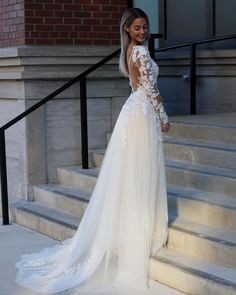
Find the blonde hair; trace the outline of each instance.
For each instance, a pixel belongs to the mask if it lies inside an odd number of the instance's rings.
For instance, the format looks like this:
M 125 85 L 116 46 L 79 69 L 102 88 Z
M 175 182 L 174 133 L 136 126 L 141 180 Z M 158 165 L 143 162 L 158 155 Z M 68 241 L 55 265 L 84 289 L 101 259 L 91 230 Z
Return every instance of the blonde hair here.
M 121 19 L 120 28 L 120 32 L 121 50 L 119 62 L 119 68 L 122 73 L 127 77 L 128 75 L 126 59 L 126 53 L 130 40 L 130 38 L 128 32 L 126 32 L 125 27 L 126 26 L 128 27 L 132 25 L 133 21 L 138 18 L 145 18 L 147 22 L 148 28 L 148 33 L 147 40 L 149 37 L 149 21 L 147 16 L 145 12 L 138 8 L 130 8 L 125 11 Z

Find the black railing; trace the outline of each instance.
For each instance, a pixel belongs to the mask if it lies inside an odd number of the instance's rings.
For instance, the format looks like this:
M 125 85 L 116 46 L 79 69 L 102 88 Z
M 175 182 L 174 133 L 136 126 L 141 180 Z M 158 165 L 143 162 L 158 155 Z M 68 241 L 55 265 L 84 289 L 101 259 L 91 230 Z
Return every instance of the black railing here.
M 229 35 L 225 36 L 206 39 L 202 40 L 198 40 L 190 42 L 180 44 L 163 48 L 157 49 L 151 52 L 151 54 L 154 58 L 155 52 L 159 52 L 171 50 L 190 46 L 190 114 L 196 114 L 196 83 L 197 79 L 196 74 L 196 55 L 197 45 L 209 43 L 214 42 L 227 40 L 231 39 L 236 38 L 236 34 L 231 34 L 233 35 Z
M 12 126 L 42 106 L 50 100 L 54 98 L 59 94 L 73 85 L 80 80 L 80 101 L 81 123 L 81 130 L 82 152 L 82 167 L 87 170 L 88 166 L 88 143 L 87 120 L 87 106 L 86 83 L 86 77 L 92 72 L 113 58 L 119 55 L 121 49 L 118 49 L 103 59 L 99 62 L 83 72 L 40 101 L 27 110 L 22 113 L 1 127 L 0 128 L 0 162 L 1 184 L 2 206 L 2 212 L 3 224 L 9 224 L 9 217 L 8 194 L 7 169 L 6 160 L 6 150 L 5 131 Z
M 87 122 L 87 111 L 86 78 L 89 74 L 116 56 L 120 53 L 120 49 L 117 50 L 77 76 L 46 97 L 42 100 L 7 123 L 0 128 L 0 163 L 2 204 L 2 210 L 3 224 L 9 224 L 8 194 L 6 155 L 5 131 L 25 117 L 39 108 L 65 90 L 80 80 L 80 95 L 81 127 L 82 155 L 82 167 L 87 170 L 88 166 L 88 145 Z M 156 51 L 164 51 L 183 47 L 190 46 L 191 50 L 191 78 L 190 87 L 191 91 L 190 95 L 191 107 L 191 113 L 196 113 L 196 45 L 211 42 L 229 39 L 236 38 L 236 34 L 212 39 L 201 40 L 192 42 L 154 50 L 154 45 L 155 39 L 161 37 L 161 34 L 152 34 L 149 46 L 153 57 Z
M 163 38 L 163 34 L 159 34 L 161 33 L 157 34 L 150 34 L 149 43 L 148 45 L 151 57 L 154 59 L 155 58 L 154 54 L 155 56 L 155 40 L 158 39 Z

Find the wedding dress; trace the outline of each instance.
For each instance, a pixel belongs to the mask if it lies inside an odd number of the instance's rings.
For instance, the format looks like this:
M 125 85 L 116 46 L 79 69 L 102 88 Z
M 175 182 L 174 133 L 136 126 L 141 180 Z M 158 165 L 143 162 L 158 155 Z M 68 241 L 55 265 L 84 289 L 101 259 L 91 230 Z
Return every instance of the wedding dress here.
M 120 290 L 122 295 L 127 291 L 135 290 L 135 295 L 139 289 L 142 294 L 149 289 L 148 278 L 149 257 L 155 255 L 162 246 L 166 244 L 168 229 L 168 221 L 165 170 L 161 126 L 161 122 L 167 122 L 168 118 L 161 103 L 159 92 L 154 82 L 158 75 L 158 66 L 150 57 L 148 50 L 145 46 L 135 45 L 128 61 L 130 81 L 132 92 L 122 108 L 107 148 L 97 181 L 89 203 L 76 233 L 72 239 L 67 240 L 61 244 L 48 248 L 37 254 L 24 255 L 16 265 L 19 270 L 16 280 L 18 284 L 46 294 L 53 294 L 70 289 L 76 290 L 74 294 L 83 294 L 79 292 L 98 293 L 106 291 L 111 294 Z

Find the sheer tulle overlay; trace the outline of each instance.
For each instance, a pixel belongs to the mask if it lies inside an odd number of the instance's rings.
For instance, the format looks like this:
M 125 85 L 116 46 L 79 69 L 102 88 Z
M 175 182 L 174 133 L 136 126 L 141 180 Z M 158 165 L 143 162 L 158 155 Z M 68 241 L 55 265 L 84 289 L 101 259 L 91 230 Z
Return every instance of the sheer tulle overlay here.
M 75 236 L 59 245 L 46 249 L 39 253 L 22 256 L 21 261 L 15 265 L 20 269 L 15 282 L 25 287 L 28 287 L 47 294 L 52 294 L 73 288 L 76 294 L 108 292 L 110 294 L 122 291 L 122 295 L 135 290 L 136 295 L 139 289 L 142 295 L 149 289 L 148 274 L 149 257 L 154 256 L 166 242 L 168 229 L 168 221 L 165 172 L 162 137 L 160 120 L 151 103 L 147 98 L 146 91 L 140 87 L 129 96 L 120 113 L 107 148 L 98 179 L 89 203 Z

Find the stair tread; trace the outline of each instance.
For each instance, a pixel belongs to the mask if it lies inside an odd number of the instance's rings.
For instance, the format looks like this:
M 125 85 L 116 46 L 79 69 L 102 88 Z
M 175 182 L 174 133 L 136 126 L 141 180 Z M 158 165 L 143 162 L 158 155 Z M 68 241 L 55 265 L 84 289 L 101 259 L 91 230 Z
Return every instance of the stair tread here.
M 177 216 L 171 215 L 170 218 L 170 225 L 172 229 L 175 229 L 186 232 L 190 234 L 198 236 L 202 238 L 205 238 L 214 242 L 216 242 L 226 246 L 232 247 L 236 247 L 236 232 L 232 230 L 229 230 L 213 226 L 205 225 L 193 222 L 186 220 Z
M 175 185 L 167 184 L 167 191 L 169 196 L 179 198 L 186 198 L 191 200 L 195 200 L 211 204 L 212 205 L 226 208 L 232 210 L 236 210 L 236 198 L 227 197 L 219 194 L 209 192 L 205 192 L 200 190 L 189 187 L 183 187 Z M 86 201 L 90 201 L 91 193 L 81 189 L 63 185 L 59 184 L 43 184 L 41 185 L 35 185 L 34 187 L 45 190 L 51 192 L 60 194 L 69 197 L 77 199 L 81 199 Z M 84 175 L 86 173 L 83 171 Z
M 57 169 L 65 170 L 71 173 L 78 173 L 85 174 L 89 176 L 97 177 L 99 173 L 100 168 L 94 168 L 84 169 L 80 166 L 70 166 L 66 167 L 61 167 Z
M 100 148 L 102 149 L 89 149 L 89 152 L 94 153 L 103 154 L 104 156 L 106 149 L 102 148 L 104 149 Z
M 187 222 L 182 220 L 178 217 L 174 216 L 174 221 L 171 222 L 172 228 L 177 228 L 186 232 L 186 231 L 193 234 L 201 235 L 201 237 L 205 236 L 205 237 L 214 241 L 219 242 L 231 246 L 236 246 L 236 234 L 232 231 L 211 226 L 207 226 L 187 221 Z M 49 184 L 47 185 L 41 185 L 35 186 L 42 189 L 52 192 L 58 193 L 62 195 L 67 196 L 78 199 L 82 199 L 86 201 L 89 201 L 91 193 L 84 191 L 80 189 L 76 189 L 69 187 L 61 185 L 55 184 Z
M 192 139 L 181 137 L 177 137 L 169 136 L 166 134 L 164 134 L 163 137 L 164 143 L 173 144 L 177 144 L 189 146 L 199 147 L 203 148 L 214 149 L 226 152 L 236 152 L 236 145 L 234 144 L 230 144 L 213 142 L 204 140 L 196 139 Z M 105 149 L 90 149 L 90 152 L 99 153 L 99 154 L 103 154 L 105 153 Z
M 228 267 L 209 261 L 204 260 L 200 258 L 191 256 L 185 253 L 182 253 L 171 249 L 161 249 L 158 253 L 153 259 L 156 259 L 166 263 L 168 263 L 174 266 L 196 274 L 197 275 L 202 276 L 223 284 L 236 288 L 236 269 Z
M 236 177 L 236 170 L 223 168 L 213 167 L 207 165 L 195 164 L 191 164 L 186 162 L 174 160 L 168 158 L 167 160 L 166 158 L 166 167 L 170 167 L 171 168 L 184 170 L 196 172 L 201 174 L 205 174 L 217 176 L 230 178 L 234 180 Z M 58 169 L 63 169 L 68 171 L 72 173 L 79 173 L 94 177 L 97 177 L 100 169 L 98 167 L 86 169 L 83 169 L 79 166 L 69 166 L 71 167 L 66 167 L 60 168 Z
M 178 228 L 182 230 L 186 231 L 192 234 L 197 234 L 214 241 L 222 243 L 229 246 L 236 246 L 236 233 L 233 231 L 222 229 L 216 227 L 204 225 L 199 224 L 191 222 L 187 222 L 184 220 L 178 217 L 171 216 L 172 219 L 171 224 L 171 228 Z M 48 219 L 53 220 L 61 224 L 73 226 L 74 228 L 78 228 L 80 221 L 78 217 L 74 217 L 70 214 L 66 213 L 63 211 L 58 209 L 52 208 L 46 205 L 43 205 L 37 202 L 29 202 L 22 200 L 13 202 L 12 207 L 33 213 L 35 213 L 40 216 Z
M 169 184 L 167 186 L 168 195 L 176 197 L 180 197 L 204 202 L 211 204 L 215 206 L 223 207 L 232 210 L 236 210 L 236 199 L 234 198 L 211 192 L 207 192 L 193 188 L 189 187 L 185 187 Z
M 225 196 L 212 192 L 203 191 L 195 188 L 179 186 L 171 184 L 167 184 L 167 190 L 169 195 L 172 196 L 176 197 L 180 197 L 193 200 L 202 201 L 203 201 L 212 205 L 215 206 L 223 207 L 232 210 L 236 210 L 236 199 L 231 197 Z M 95 168 L 83 169 L 79 166 L 73 166 L 71 167 L 65 167 L 61 168 L 73 173 L 79 173 L 90 176 L 94 177 L 98 177 L 99 172 L 99 168 Z M 176 161 L 171 161 L 171 165 L 175 164 Z M 203 166 L 205 165 L 201 165 L 199 166 Z M 183 167 L 183 165 L 180 166 Z
M 171 184 L 167 184 L 167 189 L 168 193 L 170 196 L 186 198 L 208 203 L 212 205 L 226 208 L 232 210 L 236 210 L 236 199 L 231 197 L 230 197 L 220 194 L 212 192 L 206 192 L 195 188 L 189 187 L 185 187 Z M 83 169 L 79 166 L 74 166 L 70 167 L 64 167 L 59 169 L 65 169 L 70 172 L 73 173 L 79 173 L 90 176 L 94 177 L 98 177 L 99 172 L 100 168 L 95 168 Z M 173 168 L 176 161 L 171 160 L 171 164 Z M 178 167 L 184 168 L 184 165 L 179 164 Z M 203 166 L 205 169 L 205 165 L 197 165 L 199 166 Z M 191 168 L 194 165 L 190 165 Z M 228 173 L 228 169 L 226 169 L 227 171 Z
M 173 159 L 166 158 L 165 162 L 167 167 L 184 170 L 190 171 L 202 174 L 212 175 L 216 176 L 225 177 L 233 179 L 236 179 L 236 170 L 223 168 L 213 167 L 207 165 L 199 164 L 193 164 L 186 162 L 175 160 L 171 160 Z
M 176 124 L 189 125 L 197 125 L 207 127 L 223 128 L 227 129 L 229 128 L 236 129 L 235 122 L 235 114 L 234 112 L 228 113 L 214 114 L 208 115 L 204 114 L 198 115 L 193 115 L 195 116 L 189 115 L 173 116 L 170 118 L 172 123 L 174 123 L 172 125 Z
M 18 200 L 20 201 L 14 201 L 11 206 L 14 210 L 14 208 L 22 210 L 27 212 L 32 213 L 38 216 L 40 216 L 49 220 L 54 221 L 60 224 L 71 227 L 75 229 L 79 226 L 80 220 L 79 218 L 74 217 L 71 215 L 61 210 L 57 209 L 55 209 L 46 205 L 41 204 L 37 202 L 29 202 L 22 200 Z
M 179 137 L 169 137 L 168 135 L 164 135 L 163 137 L 165 143 L 176 144 L 184 145 L 189 146 L 199 147 L 203 148 L 214 149 L 219 150 L 225 152 L 236 152 L 236 145 L 234 144 L 229 144 L 212 142 L 204 140 L 192 139 L 185 138 Z
M 164 260 L 173 265 L 178 266 L 184 267 L 190 270 L 195 270 L 212 275 L 213 272 L 215 274 L 213 275 L 229 282 L 236 287 L 236 270 L 231 268 L 225 267 L 215 263 L 209 262 L 204 261 L 195 257 L 180 253 L 176 251 L 168 249 L 167 251 L 160 251 L 156 258 L 163 261 Z M 34 202 L 29 202 L 22 200 L 13 202 L 13 208 L 21 209 L 21 210 L 35 214 L 42 217 L 56 222 L 65 226 L 73 228 L 76 230 L 79 225 L 80 221 L 78 218 L 74 218 L 69 214 L 65 213 L 60 210 L 56 209 Z M 177 225 L 181 223 L 179 220 L 174 223 Z
M 211 226 L 211 227 L 204 226 L 202 225 L 187 221 L 183 221 L 178 217 L 174 216 L 173 218 L 176 219 L 171 223 L 172 227 L 179 228 L 186 231 L 190 232 L 204 235 L 209 238 L 216 241 L 222 241 L 222 243 L 227 244 L 232 246 L 234 242 L 236 247 L 236 236 L 235 232 Z M 54 184 L 48 184 L 46 185 L 40 185 L 34 186 L 41 189 L 58 194 L 58 193 L 66 197 L 71 197 L 77 199 L 81 199 L 88 202 L 92 194 L 83 190 L 62 185 Z
M 173 144 L 178 144 L 182 145 L 198 147 L 210 149 L 214 149 L 225 152 L 236 152 L 236 145 L 234 144 L 229 144 L 213 142 L 208 141 L 204 140 L 196 139 L 191 139 L 180 137 L 174 137 L 166 135 L 163 135 L 163 137 L 164 143 Z M 90 153 L 91 152 L 99 154 L 105 154 L 105 149 L 90 149 Z
M 190 171 L 199 172 L 197 173 L 212 174 L 218 176 L 228 177 L 231 178 L 236 178 L 236 169 L 224 168 L 216 167 L 208 165 L 192 163 L 170 159 L 171 158 L 165 158 L 166 166 L 175 168 L 180 169 L 185 169 Z M 92 152 L 99 154 L 104 154 L 105 150 L 93 150 Z M 173 140 L 175 139 L 171 139 L 171 143 L 176 143 L 180 142 L 180 138 L 176 141 Z M 230 150 L 228 147 L 228 151 L 234 151 L 236 152 L 236 146 L 232 145 L 234 148 L 234 150 L 231 148 Z M 96 168 L 94 169 L 98 169 L 100 168 Z M 190 142 L 190 140 L 187 141 Z M 222 145 L 225 146 L 227 145 Z
M 85 201 L 89 201 L 91 196 L 91 193 L 81 189 L 63 185 L 59 184 L 43 184 L 41 185 L 35 185 L 34 187 L 51 192 L 57 194 L 67 197 L 80 200 L 81 199 Z

